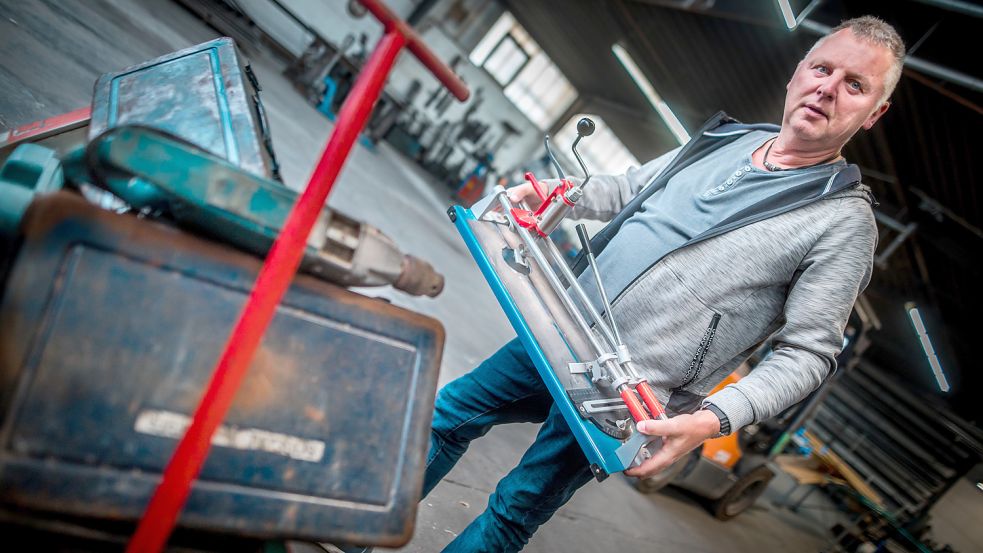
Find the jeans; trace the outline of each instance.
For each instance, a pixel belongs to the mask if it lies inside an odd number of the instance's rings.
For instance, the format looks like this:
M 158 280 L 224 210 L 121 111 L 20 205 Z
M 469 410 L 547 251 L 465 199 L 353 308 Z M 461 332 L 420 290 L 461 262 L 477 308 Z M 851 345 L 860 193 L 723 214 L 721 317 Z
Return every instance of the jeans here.
M 556 510 L 570 499 L 575 491 L 591 480 L 592 474 L 588 462 L 519 340 L 515 338 L 469 373 L 446 385 L 437 395 L 424 483 L 424 497 L 449 472 L 473 439 L 481 437 L 497 424 L 524 422 L 543 423 L 535 441 L 526 452 L 517 466 L 499 482 L 484 512 L 476 519 L 445 549 L 445 553 L 511 552 L 521 550 L 539 526 L 548 520 Z

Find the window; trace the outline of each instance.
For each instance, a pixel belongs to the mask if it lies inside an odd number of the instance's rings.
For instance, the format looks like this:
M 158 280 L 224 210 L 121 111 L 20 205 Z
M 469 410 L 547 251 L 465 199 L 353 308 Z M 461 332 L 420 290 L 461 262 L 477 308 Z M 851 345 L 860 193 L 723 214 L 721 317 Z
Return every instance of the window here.
M 528 56 L 511 35 L 506 34 L 491 52 L 483 64 L 484 68 L 504 87 L 510 84 L 519 72 L 529 60 Z
M 599 116 L 588 114 L 578 114 L 567 121 L 551 141 L 553 149 L 558 155 L 562 153 L 569 162 L 560 161 L 564 164 L 564 169 L 576 176 L 581 176 L 581 170 L 570 150 L 570 146 L 577 137 L 576 126 L 578 121 L 585 116 L 590 118 L 595 122 L 596 128 L 594 134 L 581 140 L 578 146 L 578 151 L 592 174 L 623 174 L 629 167 L 640 165 L 637 159 L 624 145 L 605 122 Z
M 536 125 L 544 130 L 550 127 L 576 99 L 577 92 L 570 83 L 526 31 L 518 24 L 510 13 L 505 12 L 486 34 L 471 53 L 470 60 L 477 66 L 482 67 L 503 86 L 506 97 Z

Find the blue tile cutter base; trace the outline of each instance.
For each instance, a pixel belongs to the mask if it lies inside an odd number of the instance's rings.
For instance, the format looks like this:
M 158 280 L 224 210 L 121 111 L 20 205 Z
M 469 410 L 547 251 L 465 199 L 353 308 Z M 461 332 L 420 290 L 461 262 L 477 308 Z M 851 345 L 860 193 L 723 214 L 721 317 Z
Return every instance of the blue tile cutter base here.
M 530 270 L 527 276 L 506 263 L 503 252 L 520 245 L 521 240 L 506 222 L 479 220 L 471 209 L 454 205 L 448 212 L 534 364 L 575 437 L 590 463 L 597 480 L 630 467 L 649 438 L 633 430 L 634 426 L 629 422 L 630 435 L 623 441 L 604 432 L 592 421 L 583 417 L 568 395 L 569 390 L 594 387 L 587 374 L 571 374 L 567 364 L 593 360 L 586 338 L 563 307 L 533 259 L 528 259 Z M 602 395 L 614 399 L 619 397 L 615 390 L 597 388 Z

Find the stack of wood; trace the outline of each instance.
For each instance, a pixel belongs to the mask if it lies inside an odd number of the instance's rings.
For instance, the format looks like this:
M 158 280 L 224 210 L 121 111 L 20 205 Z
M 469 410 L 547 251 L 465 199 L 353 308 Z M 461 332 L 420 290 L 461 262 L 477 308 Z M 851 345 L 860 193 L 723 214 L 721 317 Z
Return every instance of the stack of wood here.
M 884 505 L 882 497 L 851 467 L 840 457 L 815 436 L 805 431 L 804 436 L 812 452 L 811 457 L 806 458 L 795 456 L 785 455 L 777 457 L 775 461 L 782 470 L 791 476 L 801 485 L 820 485 L 831 484 L 848 485 L 873 504 L 883 509 Z

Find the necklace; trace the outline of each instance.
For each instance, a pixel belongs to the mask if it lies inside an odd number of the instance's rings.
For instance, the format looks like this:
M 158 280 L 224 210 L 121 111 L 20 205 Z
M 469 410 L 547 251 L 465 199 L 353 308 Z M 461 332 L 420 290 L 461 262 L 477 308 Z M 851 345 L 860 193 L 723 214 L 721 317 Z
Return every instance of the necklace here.
M 796 169 L 804 169 L 827 163 L 833 160 L 840 155 L 836 154 L 817 163 L 802 167 L 783 168 L 770 163 L 769 163 L 767 159 L 771 149 L 777 139 L 772 139 L 767 148 L 763 157 L 762 163 L 768 171 L 774 172 L 777 171 L 786 171 Z

